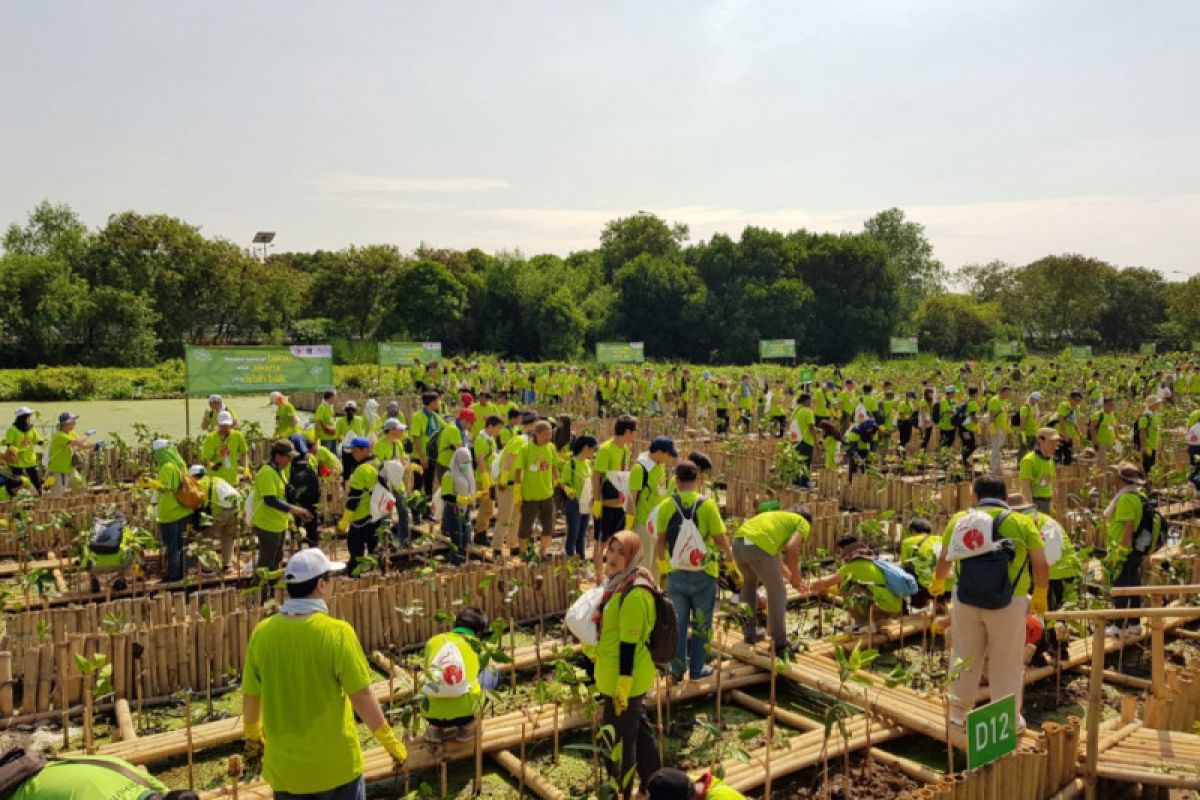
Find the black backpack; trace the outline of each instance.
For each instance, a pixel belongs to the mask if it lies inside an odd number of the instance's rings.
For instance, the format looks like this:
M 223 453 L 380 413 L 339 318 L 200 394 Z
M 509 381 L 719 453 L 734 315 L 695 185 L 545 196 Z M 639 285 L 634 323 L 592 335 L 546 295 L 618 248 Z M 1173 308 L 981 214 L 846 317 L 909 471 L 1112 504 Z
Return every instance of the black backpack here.
M 1140 553 L 1145 554 L 1155 551 L 1161 546 L 1162 540 L 1168 529 L 1168 523 L 1158 509 L 1157 502 L 1146 495 L 1139 492 L 1138 497 L 1142 503 L 1143 511 L 1140 523 L 1134 534 L 1133 541 L 1133 549 Z
M 641 580 L 635 580 L 633 584 L 622 593 L 622 600 L 637 587 L 646 588 L 654 597 L 655 621 L 647 641 L 647 647 L 653 662 L 660 667 L 666 667 L 675 659 L 679 636 L 678 618 L 674 607 L 669 597 L 656 586 Z
M 1148 415 L 1144 413 L 1136 418 L 1132 424 L 1131 434 L 1131 438 L 1134 448 L 1138 449 L 1142 449 L 1142 428 L 1139 427 L 1139 423 L 1143 417 L 1148 417 Z M 1147 430 L 1149 426 L 1149 420 L 1147 423 Z
M 956 407 L 951 417 L 951 425 L 955 428 L 962 428 L 967 419 L 967 411 L 968 405 L 966 401 Z
M 985 609 L 998 609 L 1007 607 L 1012 601 L 1014 585 L 1009 576 L 1009 567 L 1015 557 L 1015 546 L 1000 530 L 1012 512 L 1006 508 L 993 519 L 992 538 L 1000 545 L 989 552 L 959 561 L 959 573 L 956 585 L 956 601 L 967 605 Z M 1023 568 L 1028 567 L 1028 557 Z
M 126 519 L 123 515 L 119 515 L 110 519 L 97 518 L 93 520 L 92 532 L 88 547 L 91 553 L 99 555 L 113 555 L 119 553 L 122 545 Z
M 36 751 L 28 751 L 20 747 L 9 749 L 0 759 L 0 800 L 6 800 L 16 793 L 23 783 L 40 772 L 47 763 L 42 754 Z
M 432 462 L 436 462 L 439 454 L 439 440 L 441 432 L 443 428 L 440 416 L 425 409 L 421 410 L 427 417 L 426 437 L 427 436 L 425 457 Z
M 290 479 L 286 487 L 286 495 L 289 502 L 309 508 L 315 507 L 320 495 L 319 477 L 313 469 L 307 457 L 303 457 L 292 460 Z

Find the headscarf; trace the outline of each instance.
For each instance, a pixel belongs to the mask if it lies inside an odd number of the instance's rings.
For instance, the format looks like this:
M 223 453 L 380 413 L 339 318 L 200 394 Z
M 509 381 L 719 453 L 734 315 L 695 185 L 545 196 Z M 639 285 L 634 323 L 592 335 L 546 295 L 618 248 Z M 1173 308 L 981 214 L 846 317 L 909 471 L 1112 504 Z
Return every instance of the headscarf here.
M 28 432 L 32 427 L 32 414 L 24 414 L 15 418 L 14 422 L 14 426 L 23 433 Z
M 188 473 L 188 467 L 174 444 L 168 446 L 153 452 L 155 463 L 162 466 L 168 463 L 174 463 L 180 470 L 182 475 Z
M 654 578 L 648 570 L 639 566 L 640 559 L 641 541 L 637 533 L 625 529 L 615 534 L 609 542 L 609 547 L 615 541 L 621 545 L 627 560 L 625 568 L 620 572 L 609 577 L 604 584 L 604 592 L 593 620 L 600 630 L 603 612 L 609 600 L 615 595 L 623 592 L 640 579 L 651 585 L 656 585 Z

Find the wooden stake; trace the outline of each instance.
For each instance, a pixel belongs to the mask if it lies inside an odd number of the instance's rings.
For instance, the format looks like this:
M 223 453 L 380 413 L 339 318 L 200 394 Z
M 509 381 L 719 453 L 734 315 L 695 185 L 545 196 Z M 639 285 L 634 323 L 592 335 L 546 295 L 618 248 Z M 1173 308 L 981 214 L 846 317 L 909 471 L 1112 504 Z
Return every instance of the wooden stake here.
M 1102 697 L 1105 648 L 1105 620 L 1098 619 L 1093 622 L 1094 628 L 1092 639 L 1092 674 L 1090 678 L 1087 720 L 1086 773 L 1085 791 L 1087 800 L 1095 800 L 1097 795 L 1097 763 L 1099 752 L 1099 738 L 1100 708 Z
M 186 689 L 185 700 L 186 730 L 187 746 L 187 759 L 188 779 L 189 789 L 194 791 L 195 787 L 194 782 L 194 753 L 192 731 L 192 704 L 191 691 Z

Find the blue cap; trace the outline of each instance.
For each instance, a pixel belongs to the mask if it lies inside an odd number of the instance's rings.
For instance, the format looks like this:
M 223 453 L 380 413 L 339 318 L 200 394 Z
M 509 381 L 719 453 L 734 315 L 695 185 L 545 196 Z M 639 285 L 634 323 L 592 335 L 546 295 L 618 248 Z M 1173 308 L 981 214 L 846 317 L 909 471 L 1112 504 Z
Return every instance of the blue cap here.
M 672 438 L 664 436 L 657 436 L 651 443 L 649 447 L 649 452 L 665 452 L 674 457 L 679 457 Z
M 877 428 L 878 424 L 875 419 L 869 417 L 858 424 L 863 430 L 872 430 Z
M 365 448 L 369 449 L 371 445 L 368 439 L 364 437 L 356 437 L 350 441 L 350 449 L 361 448 Z
M 299 455 L 306 455 L 308 451 L 307 443 L 303 435 L 298 433 L 293 433 L 288 438 Z

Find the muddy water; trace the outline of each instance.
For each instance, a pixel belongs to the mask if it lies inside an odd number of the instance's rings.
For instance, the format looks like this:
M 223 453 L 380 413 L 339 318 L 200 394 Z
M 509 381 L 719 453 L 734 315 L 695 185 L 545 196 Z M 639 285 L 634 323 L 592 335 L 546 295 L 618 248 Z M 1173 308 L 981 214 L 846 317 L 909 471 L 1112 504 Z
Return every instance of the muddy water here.
M 31 407 L 39 416 L 38 423 L 47 439 L 60 412 L 69 411 L 80 416 L 77 427 L 79 431 L 96 430 L 96 439 L 111 439 L 112 432 L 131 443 L 136 441 L 135 423 L 141 423 L 149 427 L 149 432 L 177 439 L 185 435 L 185 412 L 183 399 L 159 400 L 76 401 L 52 403 L 18 402 L 0 404 L 0 426 L 6 429 L 16 408 L 23 405 Z M 273 410 L 267 407 L 266 397 L 248 396 L 239 398 L 230 398 L 229 402 L 240 420 L 258 422 L 267 433 L 274 428 Z M 203 399 L 192 399 L 190 403 L 191 433 L 194 437 L 199 431 L 199 419 L 207 406 Z M 307 414 L 300 412 L 301 419 L 307 418 Z

